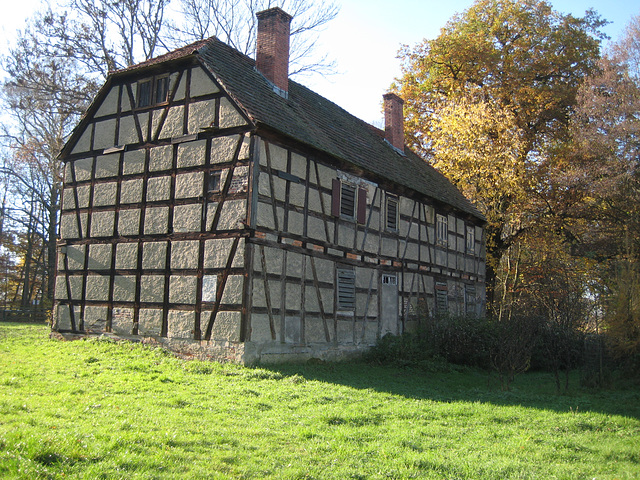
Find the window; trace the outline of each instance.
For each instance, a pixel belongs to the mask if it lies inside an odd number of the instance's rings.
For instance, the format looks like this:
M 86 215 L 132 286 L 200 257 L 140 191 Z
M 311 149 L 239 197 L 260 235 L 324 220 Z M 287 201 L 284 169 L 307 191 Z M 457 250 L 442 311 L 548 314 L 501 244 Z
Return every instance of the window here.
M 137 103 L 138 108 L 148 107 L 151 103 L 151 80 L 147 80 L 138 83 L 137 92 L 138 96 Z
M 467 252 L 472 254 L 475 253 L 475 227 L 467 227 L 466 230 L 466 248 Z
M 155 104 L 163 103 L 167 101 L 168 89 L 168 83 L 169 77 L 165 76 L 164 77 L 156 78 L 155 85 Z
M 385 285 L 391 285 L 396 286 L 397 284 L 397 277 L 394 273 L 394 275 L 388 274 L 384 274 L 382 277 L 382 284 Z
M 437 230 L 436 235 L 437 243 L 441 245 L 448 245 L 448 219 L 446 216 L 437 214 L 436 219 L 436 228 Z
M 476 303 L 476 290 L 474 285 L 465 285 L 465 314 L 468 316 L 474 316 L 477 314 Z
M 340 311 L 355 311 L 355 270 L 348 268 L 337 268 L 337 309 Z
M 169 78 L 168 76 L 161 76 L 150 79 L 146 79 L 138 82 L 137 87 L 137 108 L 142 108 L 163 103 L 167 101 L 168 96 Z
M 387 196 L 386 205 L 386 226 L 387 230 L 398 231 L 398 198 L 391 196 Z
M 436 313 L 440 314 L 444 314 L 448 312 L 448 291 L 447 284 L 443 282 L 435 282 L 435 299 Z
M 215 172 L 210 172 L 209 174 L 209 178 L 208 193 L 217 193 L 220 191 L 221 177 L 221 173 L 222 172 L 219 171 Z
M 352 183 L 342 181 L 339 179 L 333 179 L 332 192 L 332 215 L 338 217 L 355 220 L 362 225 L 366 222 L 366 210 L 367 190 Z
M 355 218 L 356 206 L 356 187 L 347 183 L 341 183 L 341 194 L 340 215 L 344 217 Z

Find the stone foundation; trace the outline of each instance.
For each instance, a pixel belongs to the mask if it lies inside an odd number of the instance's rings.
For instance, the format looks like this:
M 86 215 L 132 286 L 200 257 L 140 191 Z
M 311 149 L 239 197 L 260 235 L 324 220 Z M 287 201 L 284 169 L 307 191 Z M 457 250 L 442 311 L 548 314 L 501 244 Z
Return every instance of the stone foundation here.
M 245 365 L 295 363 L 302 363 L 310 360 L 333 361 L 342 361 L 360 358 L 371 347 L 362 345 L 337 345 L 317 344 L 299 345 L 279 343 L 260 344 L 253 342 L 203 341 L 175 338 L 134 336 L 125 334 L 105 333 L 80 333 L 58 332 L 54 330 L 49 336 L 54 339 L 67 341 L 88 338 L 102 337 L 117 341 L 128 341 L 141 342 L 145 344 L 161 346 L 181 357 L 185 358 Z

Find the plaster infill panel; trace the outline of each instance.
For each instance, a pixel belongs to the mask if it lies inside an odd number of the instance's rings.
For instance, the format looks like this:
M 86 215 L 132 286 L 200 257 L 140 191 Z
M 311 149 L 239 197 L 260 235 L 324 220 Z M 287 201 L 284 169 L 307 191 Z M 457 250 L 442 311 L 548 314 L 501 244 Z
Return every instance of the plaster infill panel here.
M 235 239 L 230 238 L 226 239 L 211 239 L 205 241 L 204 260 L 204 268 L 225 268 L 231 251 L 231 247 L 234 240 Z M 235 255 L 232 261 L 232 268 L 241 268 L 244 264 L 244 239 L 240 239 L 236 251 Z
M 112 244 L 89 244 L 88 269 L 91 270 L 108 270 L 111 268 L 112 252 Z
M 119 235 L 130 236 L 139 234 L 140 224 L 140 217 L 141 213 L 140 209 L 129 209 L 125 210 L 121 210 L 119 213 L 118 222 L 118 231 Z
M 120 164 L 120 153 L 104 155 L 96 157 L 95 179 L 116 177 L 118 175 Z
M 161 334 L 162 324 L 162 309 L 152 309 L 142 308 L 139 310 L 138 325 L 138 335 L 143 336 L 158 336 Z
M 205 161 L 206 142 L 204 140 L 182 143 L 178 145 L 177 156 L 177 167 L 181 168 L 204 165 Z
M 180 199 L 185 198 L 189 198 L 200 197 L 203 193 L 204 172 L 192 172 L 188 173 L 179 174 L 176 176 L 175 197 Z
M 171 264 L 170 268 L 173 270 L 180 269 L 195 269 L 198 267 L 199 253 L 199 241 L 176 241 L 172 242 L 171 255 Z
M 107 183 L 99 183 L 94 186 L 93 201 L 93 207 L 106 206 L 115 206 L 116 202 L 117 190 L 117 182 L 109 182 Z
M 91 219 L 91 237 L 106 237 L 113 236 L 114 232 L 115 215 L 115 211 L 105 211 L 101 212 L 93 212 Z
M 65 255 L 68 270 L 79 270 L 84 268 L 85 254 L 86 245 L 68 245 L 65 247 L 61 247 L 58 251 L 58 270 L 63 271 L 65 270 Z M 61 249 L 66 247 L 66 254 Z
M 167 242 L 162 241 L 160 242 L 145 242 L 143 245 L 143 249 L 142 268 L 145 270 L 153 269 L 158 270 L 164 270 L 166 266 Z
M 140 302 L 145 303 L 164 303 L 164 291 L 165 277 L 162 275 L 143 275 L 140 280 Z
M 138 174 L 144 172 L 145 154 L 145 150 L 134 150 L 132 151 L 128 151 L 124 153 L 123 166 L 123 175 Z
M 115 269 L 126 269 L 133 270 L 137 268 L 138 252 L 138 243 L 120 243 L 116 246 L 116 250 Z
M 201 232 L 202 212 L 202 205 L 198 203 L 199 204 L 178 205 L 174 207 L 173 230 L 176 233 L 197 232 Z
M 169 207 L 150 207 L 146 209 L 145 218 L 144 233 L 149 235 L 158 234 L 166 234 L 168 231 L 168 225 Z
M 173 152 L 173 147 L 170 145 L 166 146 L 157 146 L 150 149 L 149 167 L 149 171 L 154 172 L 163 171 L 168 170 L 172 168 Z
M 217 313 L 212 330 L 211 339 L 225 341 L 236 342 L 240 341 L 241 316 L 240 312 L 225 311 L 221 311 Z M 204 310 L 203 312 L 202 318 L 207 320 L 210 316 L 210 312 Z
M 191 71 L 191 75 L 190 94 L 192 98 L 204 95 L 218 93 L 220 90 L 208 74 L 200 67 L 194 67 Z

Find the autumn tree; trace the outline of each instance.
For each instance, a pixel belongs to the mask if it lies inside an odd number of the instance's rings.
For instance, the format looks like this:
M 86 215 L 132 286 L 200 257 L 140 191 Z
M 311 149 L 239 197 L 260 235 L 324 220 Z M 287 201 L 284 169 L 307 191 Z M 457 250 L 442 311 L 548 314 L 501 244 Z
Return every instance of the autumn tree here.
M 599 62 L 597 71 L 585 81 L 579 92 L 576 113 L 571 124 L 573 139 L 570 162 L 565 170 L 557 175 L 557 181 L 573 199 L 568 214 L 574 219 L 572 229 L 578 236 L 574 254 L 592 259 L 598 263 L 604 293 L 607 299 L 605 320 L 608 324 L 608 331 L 619 353 L 629 357 L 640 358 L 640 164 L 640 117 L 640 15 L 632 19 L 623 36 Z
M 544 0 L 477 0 L 468 10 L 453 17 L 445 26 L 437 38 L 425 41 L 412 48 L 404 47 L 400 53 L 403 63 L 402 76 L 393 87 L 405 100 L 407 142 L 448 177 L 475 203 L 488 219 L 487 232 L 488 267 L 487 276 L 489 302 L 496 306 L 499 275 L 512 248 L 537 219 L 552 214 L 545 198 L 548 190 L 548 173 L 554 162 L 554 148 L 566 139 L 568 119 L 576 100 L 576 93 L 583 79 L 594 70 L 602 37 L 598 29 L 605 23 L 594 11 L 587 11 L 584 17 L 559 14 Z

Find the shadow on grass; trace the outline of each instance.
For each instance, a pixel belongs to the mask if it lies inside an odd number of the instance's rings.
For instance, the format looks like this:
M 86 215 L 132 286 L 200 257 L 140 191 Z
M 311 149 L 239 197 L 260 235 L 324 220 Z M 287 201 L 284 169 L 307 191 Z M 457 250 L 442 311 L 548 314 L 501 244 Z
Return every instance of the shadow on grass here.
M 364 362 L 355 363 L 293 364 L 263 367 L 283 375 L 300 375 L 306 379 L 347 386 L 358 389 L 369 389 L 415 399 L 426 399 L 438 402 L 481 402 L 504 406 L 521 406 L 560 412 L 594 412 L 610 415 L 618 415 L 640 419 L 640 389 L 631 387 L 617 389 L 587 390 L 579 387 L 579 373 L 573 372 L 569 394 L 556 395 L 553 375 L 546 373 L 525 373 L 516 377 L 510 391 L 502 391 L 496 374 L 482 370 L 452 367 L 451 371 L 431 372 L 415 368 L 372 365 Z

